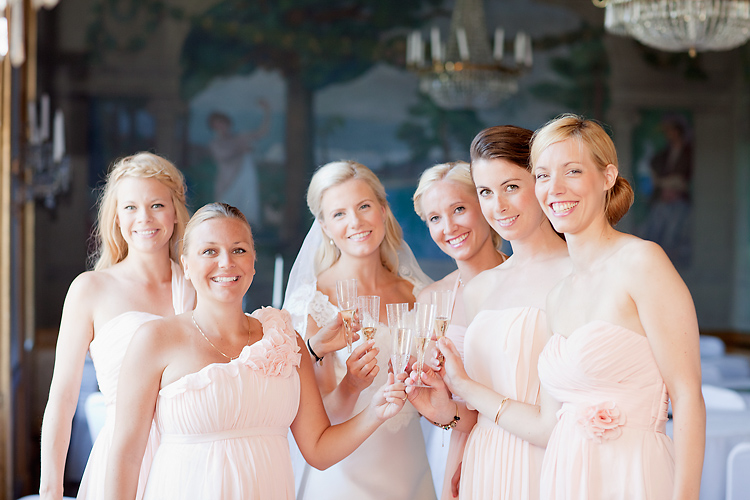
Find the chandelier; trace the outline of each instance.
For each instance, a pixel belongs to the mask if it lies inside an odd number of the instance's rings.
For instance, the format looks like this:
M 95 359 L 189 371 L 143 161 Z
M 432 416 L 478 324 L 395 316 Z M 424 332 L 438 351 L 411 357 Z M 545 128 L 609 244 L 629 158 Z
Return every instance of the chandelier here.
M 687 51 L 693 58 L 700 51 L 716 51 L 733 49 L 745 43 L 750 37 L 750 0 L 592 0 L 595 5 L 605 7 L 605 28 L 608 32 L 619 35 L 629 35 L 647 46 L 661 50 L 673 52 Z
M 445 109 L 485 109 L 494 107 L 518 90 L 518 79 L 532 64 L 531 38 L 523 32 L 518 32 L 515 39 L 513 56 L 506 56 L 504 30 L 497 28 L 494 33 L 494 47 L 490 42 L 485 24 L 485 16 L 482 0 L 457 0 L 452 14 L 447 43 L 442 43 L 439 28 L 431 28 L 429 36 L 430 59 L 426 60 L 426 44 L 418 30 L 407 36 L 406 67 L 419 75 L 419 89 L 430 96 L 437 105 Z

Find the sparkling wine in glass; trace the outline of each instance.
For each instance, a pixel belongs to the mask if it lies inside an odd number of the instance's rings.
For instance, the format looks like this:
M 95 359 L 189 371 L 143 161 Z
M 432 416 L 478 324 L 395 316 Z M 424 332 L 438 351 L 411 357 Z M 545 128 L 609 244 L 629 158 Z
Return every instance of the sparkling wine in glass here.
M 338 304 L 344 324 L 348 352 L 352 353 L 352 321 L 354 312 L 357 307 L 357 281 L 354 277 L 350 279 L 340 280 L 336 281 L 336 288 Z
M 395 304 L 387 304 L 386 308 L 392 343 L 391 356 L 391 362 L 393 369 L 394 375 L 404 372 L 407 366 L 411 351 L 411 345 L 414 328 L 414 314 L 410 312 L 408 303 L 399 303 Z
M 424 366 L 426 352 L 429 346 L 433 332 L 435 317 L 435 308 L 433 304 L 416 303 L 413 311 L 415 322 L 415 333 L 417 352 L 417 367 L 416 365 L 417 377 L 415 386 L 422 387 L 430 387 L 422 382 L 421 376 Z
M 358 312 L 362 327 L 362 331 L 367 341 L 372 340 L 377 330 L 379 322 L 380 304 L 380 296 L 370 295 L 372 296 L 358 296 Z
M 435 309 L 434 332 L 436 341 L 444 336 L 450 323 L 454 301 L 454 295 L 452 290 L 449 289 L 445 290 L 439 290 L 431 292 L 431 302 Z M 439 360 L 441 364 L 443 360 L 442 353 L 438 355 Z

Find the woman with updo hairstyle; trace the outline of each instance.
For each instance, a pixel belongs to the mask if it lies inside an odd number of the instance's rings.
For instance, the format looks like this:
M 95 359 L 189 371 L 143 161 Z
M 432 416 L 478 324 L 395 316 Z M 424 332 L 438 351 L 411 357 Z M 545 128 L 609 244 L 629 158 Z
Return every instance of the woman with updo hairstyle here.
M 343 421 L 360 411 L 387 377 L 391 347 L 386 308 L 389 303 L 414 303 L 418 293 L 431 280 L 422 272 L 402 236 L 402 231 L 389 206 L 384 186 L 370 169 L 354 161 L 336 161 L 320 167 L 311 179 L 307 195 L 308 206 L 315 220 L 301 248 L 290 274 L 284 305 L 291 314 L 295 329 L 306 339 L 310 357 L 315 360 L 315 372 L 327 413 L 333 422 Z M 361 499 L 418 500 L 435 498 L 418 412 L 409 404 L 405 409 L 378 429 L 366 442 L 346 459 L 324 471 L 314 470 L 300 460 L 295 460 L 295 475 L 298 482 L 298 499 Z M 357 295 L 376 295 L 380 297 L 380 323 L 373 341 L 353 335 L 353 352 L 349 355 L 342 331 L 330 328 L 331 324 L 343 325 L 337 306 L 336 281 L 357 278 Z
M 181 261 L 186 275 L 195 287 L 197 297 L 195 310 L 146 323 L 136 332 L 123 361 L 114 434 L 106 481 L 106 499 L 131 500 L 137 495 L 139 460 L 147 441 L 152 419 L 158 429 L 161 441 L 152 461 L 143 500 L 241 500 L 294 499 L 294 481 L 287 436 L 290 430 L 303 454 L 314 467 L 327 468 L 350 453 L 387 419 L 397 414 L 405 403 L 404 384 L 390 376 L 358 414 L 340 425 L 331 425 L 321 401 L 310 358 L 303 340 L 294 332 L 288 312 L 266 307 L 247 315 L 242 308 L 243 298 L 254 278 L 256 256 L 251 228 L 243 215 L 236 207 L 216 202 L 200 208 L 187 224 Z
M 60 500 L 63 496 L 63 476 L 71 432 L 71 422 L 76 409 L 86 355 L 90 353 L 96 372 L 97 382 L 107 404 L 107 417 L 91 451 L 78 493 L 78 499 L 104 499 L 104 474 L 113 433 L 116 390 L 125 350 L 136 330 L 145 322 L 191 310 L 194 303 L 194 290 L 184 279 L 179 263 L 180 243 L 188 216 L 185 201 L 186 188 L 183 175 L 171 162 L 155 154 L 144 152 L 124 158 L 115 163 L 108 175 L 100 198 L 96 233 L 97 249 L 91 260 L 94 264 L 92 271 L 84 272 L 73 281 L 65 299 L 57 344 L 53 376 L 42 426 L 40 498 L 47 500 Z M 152 453 L 158 443 L 157 435 L 152 429 L 145 451 L 139 458 L 140 474 L 138 498 L 142 495 Z
M 536 368 L 539 355 L 549 337 L 544 306 L 547 294 L 571 269 L 564 240 L 556 234 L 536 200 L 529 162 L 531 130 L 509 125 L 491 127 L 478 133 L 471 145 L 471 173 L 482 213 L 489 226 L 511 245 L 512 255 L 494 267 L 480 273 L 464 286 L 463 301 L 468 326 L 464 335 L 464 360 L 452 339 L 440 339 L 437 344 L 445 359 L 436 374 L 428 370 L 421 377 L 430 388 L 407 387 L 410 401 L 429 420 L 469 434 L 462 457 L 457 496 L 462 499 L 540 500 L 539 481 L 544 449 L 555 422 L 556 402 L 548 397 L 541 388 Z M 406 385 L 416 378 L 414 373 Z
M 435 165 L 425 170 L 421 175 L 413 197 L 414 210 L 425 223 L 435 244 L 447 255 L 455 261 L 457 269 L 424 289 L 417 298 L 417 302 L 430 303 L 432 292 L 447 290 L 452 292 L 453 308 L 450 323 L 445 334 L 454 343 L 463 359 L 463 339 L 468 325 L 464 303 L 464 286 L 478 274 L 502 263 L 507 257 L 499 250 L 503 241 L 483 217 L 469 163 L 457 161 Z M 454 499 L 451 489 L 451 481 L 459 467 L 468 433 L 452 429 L 447 432 L 436 426 L 430 424 L 426 435 L 428 456 L 436 489 L 442 500 Z M 444 446 L 447 439 L 450 446 Z
M 598 123 L 575 115 L 564 115 L 548 123 L 534 134 L 531 153 L 537 199 L 556 230 L 565 235 L 574 271 L 553 289 L 546 302 L 552 337 L 539 359 L 539 375 L 546 392 L 563 405 L 543 459 L 541 486 L 541 498 L 565 500 L 603 498 L 613 500 L 698 499 L 705 441 L 705 408 L 701 392 L 698 323 L 689 290 L 659 245 L 618 231 L 613 227 L 627 211 L 633 199 L 632 188 L 619 174 L 616 152 L 612 140 Z M 674 443 L 665 433 L 670 399 L 674 418 Z

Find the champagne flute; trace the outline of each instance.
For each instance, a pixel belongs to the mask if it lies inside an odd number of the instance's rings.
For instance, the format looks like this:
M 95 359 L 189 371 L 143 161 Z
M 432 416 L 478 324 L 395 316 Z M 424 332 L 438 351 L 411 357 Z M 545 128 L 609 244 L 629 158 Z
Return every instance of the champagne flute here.
M 367 341 L 372 340 L 377 330 L 379 322 L 380 304 L 380 297 L 375 295 L 368 296 L 358 296 L 358 312 L 362 326 L 362 331 Z
M 340 280 L 336 281 L 336 287 L 338 306 L 340 310 L 344 324 L 348 352 L 352 353 L 352 336 L 351 325 L 354 312 L 357 307 L 357 281 L 355 277 L 350 279 Z
M 397 303 L 395 304 L 386 304 L 386 308 L 390 330 L 392 343 L 391 360 L 394 376 L 404 372 L 407 366 L 411 351 L 411 345 L 414 326 L 414 314 L 410 312 L 408 303 Z
M 431 304 L 420 303 L 416 303 L 414 308 L 415 326 L 415 330 L 417 353 L 417 364 L 416 368 L 417 376 L 415 386 L 420 387 L 430 387 L 422 382 L 421 378 L 421 374 L 424 368 L 425 356 L 433 332 L 435 317 L 435 306 Z
M 431 302 L 435 307 L 435 312 L 434 329 L 436 341 L 444 336 L 450 323 L 451 319 L 454 302 L 454 295 L 452 290 L 448 289 L 444 290 L 439 290 L 431 292 Z M 444 359 L 442 353 L 439 353 L 438 358 L 441 365 Z

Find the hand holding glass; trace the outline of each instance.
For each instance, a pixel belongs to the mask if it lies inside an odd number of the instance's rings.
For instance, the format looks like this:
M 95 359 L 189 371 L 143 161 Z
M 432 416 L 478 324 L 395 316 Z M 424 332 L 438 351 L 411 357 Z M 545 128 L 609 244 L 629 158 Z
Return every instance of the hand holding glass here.
M 433 331 L 435 319 L 435 308 L 433 304 L 416 303 L 413 312 L 415 320 L 415 333 L 417 349 L 416 382 L 414 385 L 418 387 L 431 387 L 421 382 L 421 374 L 424 368 L 425 354 L 430 342 Z
M 414 326 L 414 314 L 410 312 L 408 303 L 399 303 L 395 304 L 387 304 L 386 308 L 392 343 L 391 359 L 394 375 L 404 372 L 408 363 L 411 351 L 411 345 Z
M 362 327 L 362 331 L 367 341 L 372 340 L 377 330 L 379 322 L 380 304 L 380 297 L 372 295 L 370 296 L 358 296 L 358 312 Z
M 340 310 L 344 324 L 348 352 L 352 353 L 352 333 L 351 328 L 352 318 L 357 306 L 357 281 L 354 277 L 350 279 L 336 281 L 336 287 L 338 306 Z
M 444 336 L 450 323 L 454 301 L 454 295 L 451 289 L 434 291 L 431 294 L 431 302 L 435 307 L 435 313 L 434 328 L 436 341 Z M 442 354 L 438 354 L 438 359 L 442 365 L 443 359 Z

